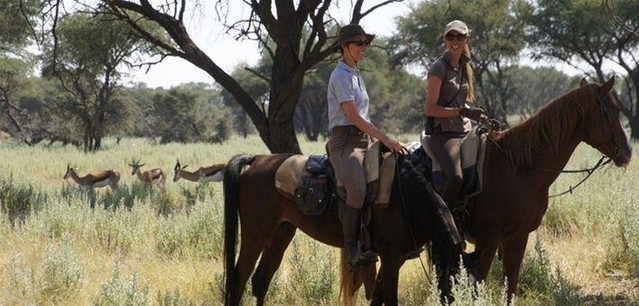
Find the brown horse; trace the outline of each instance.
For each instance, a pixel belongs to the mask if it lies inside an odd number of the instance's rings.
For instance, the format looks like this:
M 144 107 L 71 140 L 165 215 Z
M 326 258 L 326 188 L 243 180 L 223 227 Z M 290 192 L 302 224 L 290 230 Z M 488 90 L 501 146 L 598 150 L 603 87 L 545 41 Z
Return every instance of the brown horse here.
M 585 142 L 611 159 L 618 166 L 624 167 L 630 162 L 632 152 L 619 118 L 620 111 L 618 103 L 610 92 L 614 84 L 614 77 L 602 85 L 589 84 L 583 79 L 580 87 L 544 105 L 537 113 L 520 124 L 504 131 L 490 133 L 485 166 L 486 171 L 483 192 L 467 200 L 466 206 L 469 216 L 463 227 L 467 239 L 475 243 L 476 273 L 477 280 L 485 280 L 497 249 L 500 250 L 504 274 L 507 279 L 507 291 L 511 298 L 516 292 L 520 269 L 528 239 L 530 233 L 538 228 L 548 206 L 549 188 L 559 175 L 580 143 Z
M 267 290 L 273 276 L 280 264 L 284 253 L 298 228 L 316 240 L 340 248 L 343 244 L 342 228 L 335 209 L 329 209 L 324 215 L 310 216 L 302 214 L 293 200 L 280 194 L 275 187 L 275 173 L 279 167 L 291 154 L 280 154 L 255 156 L 243 154 L 234 157 L 228 162 L 224 178 L 225 218 L 224 249 L 225 273 L 225 305 L 239 305 L 249 277 L 253 272 L 258 256 L 261 260 L 252 278 L 252 286 L 257 305 L 263 305 Z M 430 259 L 437 269 L 440 288 L 445 296 L 450 290 L 450 276 L 457 271 L 457 264 L 461 251 L 461 240 L 448 209 L 422 174 L 415 170 L 412 164 L 400 155 L 398 159 L 398 168 L 391 195 L 391 203 L 385 208 L 372 208 L 370 226 L 372 247 L 380 256 L 381 263 L 371 303 L 373 305 L 396 305 L 399 270 L 411 252 L 425 245 L 430 253 Z M 353 303 L 355 293 L 361 285 L 346 281 L 353 279 L 346 268 L 344 256 L 342 249 L 341 271 L 342 275 L 341 293 L 345 304 Z M 236 247 L 238 228 L 238 214 L 241 235 L 239 256 L 236 263 Z M 245 172 L 241 172 L 245 165 L 251 165 Z

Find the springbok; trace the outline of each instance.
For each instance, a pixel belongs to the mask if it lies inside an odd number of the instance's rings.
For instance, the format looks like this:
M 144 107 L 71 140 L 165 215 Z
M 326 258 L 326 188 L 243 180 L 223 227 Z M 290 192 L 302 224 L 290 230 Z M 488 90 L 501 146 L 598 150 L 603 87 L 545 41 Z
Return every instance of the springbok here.
M 120 179 L 120 175 L 117 171 L 113 170 L 109 170 L 93 172 L 86 175 L 82 177 L 78 176 L 77 171 L 68 164 L 66 172 L 62 179 L 66 180 L 70 177 L 79 185 L 90 189 L 99 188 L 107 186 L 110 186 L 112 190 L 116 189 L 118 183 Z
M 188 167 L 188 163 L 182 167 L 178 159 L 176 164 L 174 168 L 174 176 L 173 181 L 176 182 L 181 178 L 194 182 L 218 182 L 222 181 L 226 164 L 216 164 L 211 166 L 205 167 L 201 167 L 195 171 L 191 172 L 184 169 Z
M 140 159 L 136 160 L 138 161 L 132 159 L 131 163 L 127 164 L 132 168 L 132 175 L 136 175 L 142 183 L 148 186 L 157 186 L 164 191 L 165 185 L 166 175 L 162 169 L 158 168 L 153 169 L 142 172 L 141 173 L 140 168 L 146 164 L 140 164 Z

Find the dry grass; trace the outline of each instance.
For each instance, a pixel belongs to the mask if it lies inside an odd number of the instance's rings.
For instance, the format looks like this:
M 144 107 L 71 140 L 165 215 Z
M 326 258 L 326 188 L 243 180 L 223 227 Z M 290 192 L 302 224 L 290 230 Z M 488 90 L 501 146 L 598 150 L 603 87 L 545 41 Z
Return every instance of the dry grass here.
M 3 214 L 0 221 L 0 280 L 4 285 L 0 290 L 0 305 L 80 305 L 101 304 L 110 297 L 115 302 L 110 305 L 219 305 L 221 301 L 222 266 L 221 262 L 222 204 L 221 185 L 214 183 L 198 189 L 197 184 L 181 180 L 175 183 L 168 179 L 166 193 L 152 191 L 150 195 L 141 191 L 126 164 L 131 158 L 142 158 L 148 167 L 161 167 L 171 177 L 176 158 L 195 167 L 225 162 L 232 156 L 241 152 L 259 154 L 269 152 L 258 137 L 234 138 L 224 145 L 200 144 L 180 144 L 158 145 L 137 139 L 124 139 L 119 146 L 112 140 L 105 141 L 105 151 L 87 154 L 70 147 L 32 147 L 0 142 L 1 181 L 12 177 L 14 187 L 31 186 L 48 199 L 20 225 L 12 227 Z M 636 212 L 639 208 L 639 167 L 635 160 L 625 172 L 613 168 L 597 172 L 571 195 L 552 200 L 549 210 L 539 230 L 531 235 L 528 253 L 534 252 L 534 241 L 538 236 L 547 254 L 550 272 L 558 267 L 567 283 L 578 287 L 578 303 L 601 305 L 639 305 L 639 272 L 633 258 L 639 258 L 639 219 Z M 323 245 L 303 235 L 298 235 L 289 249 L 281 268 L 276 275 L 268 297 L 268 305 L 336 305 L 338 292 L 337 250 Z M 68 162 L 78 167 L 81 175 L 89 171 L 112 168 L 121 172 L 125 195 L 134 198 L 133 208 L 104 211 L 99 206 L 93 211 L 89 209 L 85 193 L 78 191 L 74 183 L 67 181 L 68 190 L 64 193 L 62 176 Z M 399 292 L 401 305 L 428 305 L 436 301 L 420 261 L 412 260 L 402 267 Z M 485 296 L 476 300 L 460 298 L 455 305 L 500 305 L 500 284 L 493 279 Z M 590 147 L 580 147 L 567 168 L 585 168 L 598 159 L 598 154 Z M 551 292 L 519 297 L 519 305 L 544 305 L 553 298 Z M 551 191 L 563 191 L 581 178 L 562 174 Z M 324 142 L 300 142 L 306 154 L 324 154 Z M 113 193 L 106 189 L 98 192 L 97 202 L 107 200 Z M 59 278 L 49 278 L 51 269 L 59 272 Z M 460 294 L 472 294 L 469 288 L 460 288 Z M 361 291 L 358 305 L 367 305 Z M 161 207 L 167 207 L 172 213 L 159 213 Z

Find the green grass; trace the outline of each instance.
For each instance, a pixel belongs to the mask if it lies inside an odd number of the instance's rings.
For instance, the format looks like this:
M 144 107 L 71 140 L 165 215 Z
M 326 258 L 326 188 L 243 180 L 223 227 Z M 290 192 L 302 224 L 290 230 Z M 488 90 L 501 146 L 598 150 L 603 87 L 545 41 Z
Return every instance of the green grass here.
M 254 136 L 247 139 L 234 137 L 224 144 L 176 144 L 158 145 L 142 139 L 123 139 L 118 146 L 113 139 L 106 139 L 102 152 L 85 153 L 72 147 L 52 146 L 30 146 L 0 141 L 0 209 L 0 268 L 3 272 L 0 276 L 0 305 L 219 305 L 222 300 L 222 183 L 197 184 L 183 180 L 172 182 L 173 168 L 177 159 L 193 168 L 224 162 L 238 153 L 264 154 L 269 152 L 259 138 Z M 625 171 L 611 166 L 596 172 L 571 194 L 551 199 L 549 208 L 539 230 L 532 234 L 522 270 L 522 284 L 517 303 L 523 305 L 561 305 L 590 304 L 599 301 L 621 304 L 639 303 L 639 190 L 639 168 L 635 159 Z M 313 240 L 300 232 L 290 246 L 280 269 L 276 274 L 267 299 L 268 305 L 334 305 L 338 303 L 338 251 Z M 399 292 L 401 305 L 430 305 L 437 302 L 436 284 L 431 284 L 419 261 L 413 259 L 402 268 Z M 505 305 L 504 290 L 499 275 L 500 268 L 497 262 L 488 283 L 475 289 L 462 279 L 455 288 L 456 300 L 454 305 Z M 91 171 L 114 169 L 121 173 L 121 188 L 113 192 L 107 188 L 91 193 L 62 178 L 68 163 L 77 168 L 81 176 Z M 133 158 L 141 158 L 146 165 L 141 170 L 160 167 L 168 174 L 166 191 L 150 190 L 139 183 L 126 163 Z M 601 155 L 589 146 L 580 146 L 567 167 L 571 169 L 591 167 Z M 565 190 L 582 178 L 582 174 L 562 174 L 551 188 L 551 195 Z M 324 154 L 324 142 L 310 143 L 300 138 L 302 150 L 308 154 Z M 358 306 L 367 304 L 361 291 Z M 248 292 L 243 302 L 248 306 L 252 301 Z M 399 137 L 407 143 L 412 135 Z M 89 207 L 93 200 L 95 209 Z

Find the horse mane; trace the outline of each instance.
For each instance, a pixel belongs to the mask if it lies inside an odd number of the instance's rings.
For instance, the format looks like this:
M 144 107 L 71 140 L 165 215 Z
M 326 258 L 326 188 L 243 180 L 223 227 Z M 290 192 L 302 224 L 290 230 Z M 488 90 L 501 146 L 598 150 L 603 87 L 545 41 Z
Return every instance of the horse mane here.
M 590 88 L 591 84 L 573 90 L 544 104 L 535 114 L 516 126 L 499 133 L 493 138 L 506 154 L 513 168 L 531 166 L 533 157 L 550 147 L 553 152 L 558 152 L 560 145 L 569 139 L 577 124 L 585 120 L 589 106 L 585 101 L 594 101 Z
M 454 239 L 442 220 L 438 211 L 439 198 L 436 196 L 436 192 L 428 180 L 413 164 L 408 158 L 398 154 L 398 164 L 400 168 L 400 172 L 399 179 L 395 179 L 393 185 L 393 193 L 397 194 L 398 191 L 401 195 L 399 198 L 405 203 L 405 212 L 413 225 L 417 224 L 422 228 L 426 229 L 429 242 L 425 246 L 428 253 L 429 265 L 435 264 L 438 269 L 442 269 L 445 263 L 440 260 L 445 257 L 442 252 L 451 252 L 453 251 L 449 245 Z M 394 203 L 398 205 L 404 205 L 401 203 Z

